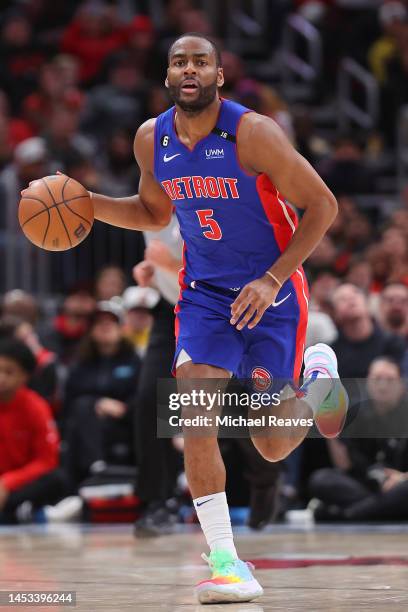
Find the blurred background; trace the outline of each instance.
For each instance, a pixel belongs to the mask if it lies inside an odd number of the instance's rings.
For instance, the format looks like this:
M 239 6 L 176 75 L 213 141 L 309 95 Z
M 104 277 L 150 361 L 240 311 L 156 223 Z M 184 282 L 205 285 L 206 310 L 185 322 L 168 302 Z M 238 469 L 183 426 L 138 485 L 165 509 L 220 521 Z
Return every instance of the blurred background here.
M 166 308 L 175 300 L 154 288 L 153 272 L 171 271 L 178 260 L 168 241 L 150 243 L 143 234 L 110 227 L 96 221 L 91 235 L 77 248 L 64 253 L 48 253 L 30 245 L 18 227 L 17 214 L 20 191 L 33 179 L 60 171 L 80 181 L 87 189 L 118 197 L 136 194 L 139 176 L 133 153 L 133 136 L 141 122 L 166 110 L 170 104 L 164 84 L 169 44 L 179 35 L 190 30 L 213 36 L 221 45 L 226 83 L 222 94 L 274 119 L 327 183 L 339 201 L 339 216 L 305 266 L 311 289 L 308 345 L 319 340 L 333 345 L 339 358 L 339 375 L 392 381 L 384 390 L 373 384 L 369 401 L 373 415 L 380 420 L 406 402 L 402 377 L 408 373 L 408 3 L 404 0 L 64 0 L 2 0 L 0 12 L 0 251 L 1 335 L 20 338 L 36 354 L 37 368 L 32 385 L 50 404 L 63 440 L 61 451 L 69 482 L 58 498 L 77 493 L 81 482 L 108 464 L 140 468 L 145 458 L 139 432 L 149 441 L 155 437 L 154 426 L 144 423 L 139 379 L 153 327 L 159 321 L 171 336 L 172 321 Z M 345 443 L 309 440 L 282 466 L 262 466 L 264 477 L 245 443 L 224 442 L 223 453 L 231 471 L 229 486 L 231 506 L 250 509 L 253 526 L 258 527 L 291 509 L 304 509 L 312 497 L 320 500 L 322 521 L 332 505 L 339 520 L 366 520 L 384 511 L 366 504 L 376 495 L 396 491 L 408 469 L 408 450 L 404 441 L 391 436 L 361 447 L 356 440 Z M 165 510 L 164 524 L 171 513 L 194 520 L 188 510 L 171 509 L 165 500 L 186 489 L 182 473 L 182 442 L 176 440 L 165 452 L 166 482 L 161 489 L 140 495 L 142 516 L 147 506 Z M 96 414 L 104 426 L 97 447 L 90 448 L 89 432 Z M 405 481 L 402 496 L 393 501 L 391 516 L 408 507 L 408 490 Z M 383 487 L 387 468 L 394 470 L 393 486 Z M 340 499 L 331 497 L 333 488 L 341 491 Z M 240 481 L 243 470 L 247 475 L 247 486 Z

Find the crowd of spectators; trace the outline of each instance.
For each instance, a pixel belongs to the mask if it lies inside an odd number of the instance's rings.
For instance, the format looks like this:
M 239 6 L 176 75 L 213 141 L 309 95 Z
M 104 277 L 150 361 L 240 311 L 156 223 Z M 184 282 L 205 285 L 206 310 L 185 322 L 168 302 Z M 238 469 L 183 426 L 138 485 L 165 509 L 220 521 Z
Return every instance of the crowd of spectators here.
M 225 23 L 213 23 L 197 1 L 175 0 L 165 1 L 162 27 L 155 26 L 145 3 L 134 0 L 5 2 L 0 19 L 0 233 L 16 228 L 18 193 L 30 180 L 59 170 L 82 182 L 88 189 L 119 197 L 137 192 L 138 169 L 133 156 L 133 135 L 141 122 L 164 111 L 170 103 L 163 83 L 169 43 L 179 34 L 192 30 L 215 36 L 221 43 L 226 82 L 223 94 L 275 119 L 331 188 L 339 201 L 339 216 L 305 266 L 311 290 L 308 342 L 327 341 L 337 352 L 340 377 L 369 379 L 362 418 L 373 439 L 361 443 L 361 429 L 350 439 L 330 443 L 310 438 L 279 468 L 258 466 L 244 442 L 224 441 L 222 449 L 232 474 L 228 484 L 230 497 L 239 505 L 252 504 L 250 523 L 257 528 L 276 515 L 277 484 L 281 470 L 281 510 L 304 506 L 313 496 L 319 499 L 314 515 L 319 520 L 407 519 L 408 428 L 386 428 L 390 412 L 407 410 L 404 377 L 408 377 L 408 189 L 378 198 L 374 207 L 362 207 L 360 195 L 376 194 L 376 160 L 394 145 L 398 109 L 408 101 L 407 79 L 408 9 L 406 1 L 344 2 L 333 0 L 279 0 L 270 16 L 282 22 L 289 11 L 297 11 L 321 31 L 325 49 L 325 86 L 316 98 L 329 99 L 338 61 L 347 53 L 371 71 L 381 87 L 381 119 L 376 132 L 319 134 L 309 107 L 290 104 L 279 92 L 279 84 L 260 81 L 250 71 L 254 60 L 238 54 L 225 43 Z M 54 295 L 46 307 L 37 296 L 9 286 L 1 301 L 0 334 L 0 522 L 31 520 L 37 510 L 78 492 L 79 485 L 103 465 L 142 465 L 146 501 L 155 501 L 151 490 L 160 486 L 144 464 L 153 451 L 172 476 L 163 488 L 166 498 L 175 493 L 182 446 L 177 440 L 170 449 L 155 442 L 155 420 L 146 415 L 155 393 L 152 372 L 170 366 L 171 354 L 146 354 L 151 339 L 155 341 L 159 323 L 171 337 L 173 299 L 152 289 L 154 271 L 174 275 L 179 259 L 161 242 L 146 239 L 145 261 L 139 263 L 133 280 L 119 267 L 109 264 L 82 283 L 65 288 L 64 295 Z M 228 462 L 232 450 L 249 472 L 263 478 L 248 477 L 250 489 L 242 496 L 234 487 L 237 460 Z M 280 51 L 276 38 L 268 42 L 263 62 Z M 270 505 L 266 514 L 256 515 L 264 504 Z M 341 28 L 351 36 L 332 35 Z

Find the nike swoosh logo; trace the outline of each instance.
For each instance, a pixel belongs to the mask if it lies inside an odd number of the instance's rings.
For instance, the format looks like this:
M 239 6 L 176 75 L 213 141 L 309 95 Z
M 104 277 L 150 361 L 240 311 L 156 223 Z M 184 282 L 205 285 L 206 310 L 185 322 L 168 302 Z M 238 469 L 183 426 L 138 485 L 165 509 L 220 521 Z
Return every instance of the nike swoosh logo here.
M 164 155 L 163 160 L 164 162 L 168 162 L 181 155 L 180 153 L 169 156 L 167 156 L 167 154 Z
M 212 498 L 205 500 L 200 503 L 198 501 L 196 505 L 199 506 L 197 507 L 201 506 L 206 503 L 213 500 L 213 498 Z
M 289 293 L 286 297 L 281 300 L 277 302 L 272 303 L 272 307 L 276 307 L 280 305 L 288 299 L 291 295 L 291 293 Z

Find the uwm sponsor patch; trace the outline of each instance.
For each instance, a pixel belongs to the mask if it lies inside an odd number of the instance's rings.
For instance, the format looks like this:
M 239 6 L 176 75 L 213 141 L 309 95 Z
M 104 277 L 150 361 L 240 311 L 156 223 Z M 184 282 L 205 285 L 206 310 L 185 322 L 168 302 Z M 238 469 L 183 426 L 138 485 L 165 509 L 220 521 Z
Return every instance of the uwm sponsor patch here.
M 229 199 L 239 199 L 238 183 L 238 179 L 226 177 L 215 177 L 209 176 L 205 177 L 197 176 L 186 176 L 160 182 L 171 200 L 178 200 L 198 198 Z

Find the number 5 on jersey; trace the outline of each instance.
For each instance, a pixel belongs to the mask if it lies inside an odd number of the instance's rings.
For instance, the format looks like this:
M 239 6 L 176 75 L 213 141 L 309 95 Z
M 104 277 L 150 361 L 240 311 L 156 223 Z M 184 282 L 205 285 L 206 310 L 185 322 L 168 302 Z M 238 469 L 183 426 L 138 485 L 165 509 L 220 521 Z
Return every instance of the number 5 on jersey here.
M 203 235 L 208 239 L 213 240 L 220 240 L 222 237 L 222 232 L 220 227 L 216 220 L 212 218 L 214 213 L 213 209 L 206 209 L 202 210 L 197 210 L 196 212 L 198 216 L 201 228 L 210 228 L 205 231 L 203 231 Z

